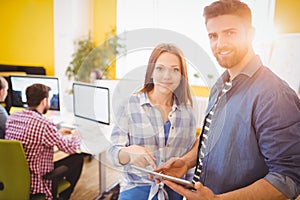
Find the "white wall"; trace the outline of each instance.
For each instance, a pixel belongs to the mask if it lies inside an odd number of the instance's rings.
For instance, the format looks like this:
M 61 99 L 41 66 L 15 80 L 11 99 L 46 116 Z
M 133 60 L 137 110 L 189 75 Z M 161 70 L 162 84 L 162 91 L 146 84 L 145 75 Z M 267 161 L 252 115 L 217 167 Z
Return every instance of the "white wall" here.
M 154 42 L 149 46 L 139 46 L 139 48 L 134 49 L 130 49 L 127 55 L 122 57 L 117 60 L 117 78 L 121 78 L 137 67 L 146 67 L 151 52 L 154 46 L 160 42 L 169 42 L 176 43 L 182 49 L 186 48 L 179 45 L 179 42 L 183 42 L 183 40 L 190 40 L 200 47 L 204 47 L 208 48 L 208 40 L 204 37 L 198 37 L 204 34 L 204 28 L 200 25 L 202 24 L 201 7 L 204 1 L 188 0 L 190 1 L 174 0 L 151 0 L 147 1 L 129 0 L 117 1 L 117 34 L 122 35 L 126 32 L 137 30 L 150 28 L 168 30 L 174 32 L 172 36 L 161 37 L 157 36 L 151 35 L 151 31 L 144 31 L 144 34 L 136 37 L 141 37 L 143 38 L 138 40 L 151 40 Z M 197 71 L 192 64 L 194 63 L 188 63 L 189 77 L 190 83 L 197 85 L 201 85 L 205 84 L 202 80 L 193 76 Z M 187 38 L 178 39 L 181 35 Z M 152 37 L 157 37 L 156 40 Z M 213 62 L 212 60 L 207 62 Z M 142 75 L 141 78 L 145 78 Z
M 222 73 L 223 69 L 219 67 L 212 54 L 209 45 L 202 12 L 204 7 L 215 0 L 208 0 L 203 1 L 193 0 L 149 0 L 145 1 L 135 0 L 121 0 L 117 2 L 117 34 L 124 35 L 128 32 L 145 28 L 154 28 L 171 31 L 178 35 L 182 35 L 203 49 L 209 59 L 207 66 L 213 65 L 216 70 L 209 73 Z M 297 76 L 298 68 L 292 64 L 298 57 L 294 55 L 294 48 L 298 41 L 291 42 L 291 36 L 281 35 L 278 37 L 274 31 L 273 20 L 275 0 L 243 0 L 249 5 L 253 12 L 253 23 L 256 29 L 256 36 L 254 42 L 254 46 L 256 51 L 262 58 L 265 64 L 269 66 L 276 73 L 290 84 L 293 89 L 297 91 L 299 86 L 299 81 Z M 75 50 L 74 41 L 80 38 L 87 37 L 89 32 L 93 30 L 93 0 L 54 0 L 54 23 L 55 75 L 61 79 L 62 93 L 71 88 L 72 82 L 68 81 L 65 75 L 65 71 L 71 60 L 71 56 Z M 155 44 L 133 49 L 125 56 L 120 56 L 117 60 L 117 78 L 121 79 L 136 68 L 145 68 L 147 64 L 150 54 Z M 188 66 L 190 83 L 194 85 L 205 85 L 207 81 L 203 80 L 207 77 L 194 78 L 193 74 L 198 72 L 193 65 L 193 60 L 188 60 Z M 145 34 L 142 39 L 155 41 L 152 35 Z M 139 71 L 139 81 L 144 79 L 143 72 Z M 191 48 L 183 47 L 189 51 L 194 51 Z M 283 47 L 286 42 L 290 43 Z M 157 39 L 156 43 L 161 42 Z M 292 36 L 294 38 L 300 36 Z M 281 52 L 280 57 L 278 52 Z M 195 51 L 194 54 L 199 53 Z
M 134 0 L 121 0 L 117 2 L 117 33 L 122 36 L 129 32 L 142 29 L 162 29 L 175 32 L 169 37 L 157 37 L 156 44 L 160 42 L 182 42 L 174 39 L 180 34 L 190 40 L 194 42 L 197 46 L 202 48 L 207 55 L 202 55 L 202 59 L 211 61 L 196 63 L 196 65 L 206 64 L 200 71 L 200 75 L 205 79 L 207 73 L 213 74 L 217 73 L 215 79 L 224 71 L 217 63 L 210 49 L 203 16 L 202 17 L 203 8 L 215 0 L 207 0 L 203 1 L 195 0 L 150 0 L 146 1 Z M 269 55 L 269 51 L 270 43 L 270 33 L 272 30 L 272 22 L 274 11 L 275 0 L 244 0 L 253 11 L 253 22 L 257 32 L 257 36 L 254 42 L 254 45 L 257 52 L 262 55 L 262 60 L 267 60 Z M 142 37 L 143 40 L 153 40 L 153 46 L 144 46 L 130 51 L 127 56 L 122 56 L 117 59 L 117 78 L 122 78 L 129 72 L 133 70 L 137 67 L 146 66 L 152 49 L 155 46 L 153 36 L 145 31 L 145 34 L 136 37 Z M 188 65 L 190 84 L 195 85 L 203 85 L 207 84 L 207 80 L 201 80 L 193 77 L 193 74 L 199 71 L 199 66 L 193 66 L 193 60 L 188 60 L 190 61 Z M 183 49 L 183 54 L 192 54 L 188 51 L 195 51 L 194 54 L 200 54 L 195 48 L 177 45 Z M 214 67 L 216 71 L 204 72 L 208 67 Z
M 299 68 L 300 59 L 299 55 L 300 49 L 300 34 L 283 34 L 278 36 L 276 40 L 274 42 L 272 48 L 272 53 L 270 56 L 269 61 L 272 71 L 274 71 L 278 76 L 287 81 L 287 83 L 295 90 L 296 94 L 300 88 L 300 66 Z
M 93 0 L 54 0 L 54 54 L 55 76 L 59 77 L 61 82 L 61 100 L 64 100 L 63 96 L 67 90 L 71 89 L 72 85 L 72 81 L 68 81 L 65 72 L 69 64 L 73 57 L 71 57 L 75 50 L 74 41 L 88 36 L 89 31 L 93 31 Z

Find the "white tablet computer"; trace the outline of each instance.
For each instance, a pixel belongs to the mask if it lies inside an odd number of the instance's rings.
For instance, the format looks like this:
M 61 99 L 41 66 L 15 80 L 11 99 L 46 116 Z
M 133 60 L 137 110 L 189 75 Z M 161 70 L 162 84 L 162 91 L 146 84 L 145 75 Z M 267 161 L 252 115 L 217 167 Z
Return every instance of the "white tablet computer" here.
M 159 177 L 163 179 L 169 180 L 183 186 L 184 187 L 190 189 L 195 189 L 194 186 L 195 185 L 191 182 L 180 178 L 178 178 L 171 176 L 163 174 L 156 172 L 143 168 L 137 166 L 131 165 L 131 167 L 142 172 L 143 172 L 153 175 L 155 177 Z

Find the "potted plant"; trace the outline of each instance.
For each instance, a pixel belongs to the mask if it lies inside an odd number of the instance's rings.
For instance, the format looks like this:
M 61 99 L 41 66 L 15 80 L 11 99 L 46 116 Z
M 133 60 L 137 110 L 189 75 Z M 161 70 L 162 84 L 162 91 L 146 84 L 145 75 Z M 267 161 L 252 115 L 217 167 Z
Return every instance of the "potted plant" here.
M 72 54 L 72 60 L 67 68 L 65 73 L 69 80 L 73 79 L 76 81 L 89 82 L 90 73 L 96 69 L 103 71 L 103 77 L 107 79 L 111 79 L 113 78 L 110 72 L 116 57 L 118 55 L 125 52 L 125 47 L 122 43 L 122 39 L 115 35 L 115 29 L 111 29 L 107 34 L 106 32 L 105 41 L 101 45 L 97 45 L 89 33 L 88 38 L 75 41 L 75 45 L 77 46 L 77 50 Z

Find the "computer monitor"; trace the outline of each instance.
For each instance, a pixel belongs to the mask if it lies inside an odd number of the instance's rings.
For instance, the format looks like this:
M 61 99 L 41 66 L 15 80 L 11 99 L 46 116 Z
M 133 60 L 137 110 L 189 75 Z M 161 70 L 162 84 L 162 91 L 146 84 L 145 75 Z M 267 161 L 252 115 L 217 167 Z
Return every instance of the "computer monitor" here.
M 50 110 L 60 110 L 60 106 L 59 87 L 59 80 L 57 77 L 43 76 L 35 76 L 33 75 L 31 76 L 13 75 L 9 77 L 9 78 L 11 101 L 11 106 L 20 107 L 27 107 L 26 88 L 31 85 L 36 83 L 43 84 L 51 88 L 51 91 L 49 92 L 50 106 Z
M 110 123 L 110 107 L 109 92 L 109 88 L 105 87 L 102 87 L 88 84 L 80 83 L 75 83 L 77 82 L 73 83 L 73 107 L 74 115 L 78 117 L 83 118 L 94 121 L 104 124 L 109 125 Z

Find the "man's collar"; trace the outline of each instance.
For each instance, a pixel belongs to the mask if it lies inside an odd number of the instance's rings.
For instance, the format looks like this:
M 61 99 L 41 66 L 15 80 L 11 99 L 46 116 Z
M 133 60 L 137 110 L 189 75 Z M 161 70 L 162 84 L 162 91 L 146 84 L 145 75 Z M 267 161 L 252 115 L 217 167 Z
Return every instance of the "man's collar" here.
M 262 62 L 259 56 L 257 55 L 256 54 L 251 60 L 236 77 L 237 77 L 241 74 L 245 75 L 250 78 L 254 75 L 257 70 L 262 66 Z M 230 76 L 228 72 L 228 70 L 226 70 L 221 76 L 219 80 L 217 81 L 217 85 L 222 84 L 227 81 L 228 81 Z
M 39 115 L 43 115 L 41 113 L 36 110 L 36 108 L 28 108 L 28 110 L 38 113 Z
M 262 66 L 262 62 L 259 56 L 257 55 L 253 57 L 253 58 L 246 66 L 238 75 L 241 74 L 243 74 L 249 77 L 249 78 L 253 76 L 258 69 Z

